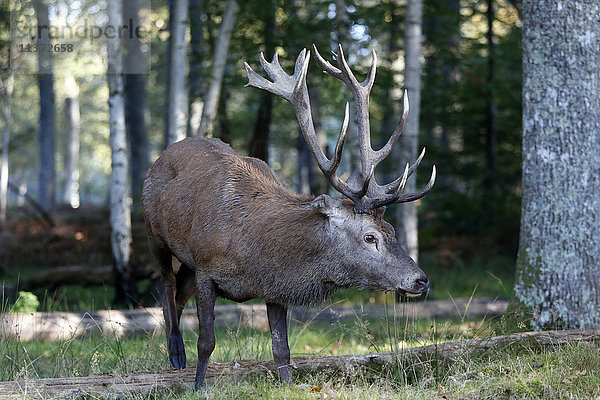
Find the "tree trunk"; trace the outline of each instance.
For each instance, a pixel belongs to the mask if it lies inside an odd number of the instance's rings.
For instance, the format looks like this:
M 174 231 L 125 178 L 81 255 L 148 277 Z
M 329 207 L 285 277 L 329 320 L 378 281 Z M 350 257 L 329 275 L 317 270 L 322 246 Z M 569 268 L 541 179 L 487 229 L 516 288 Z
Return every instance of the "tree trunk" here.
M 361 173 L 361 162 L 360 153 L 359 134 L 357 126 L 358 124 L 357 120 L 358 116 L 355 103 L 350 101 L 350 110 L 351 116 L 345 141 L 346 154 L 348 155 L 348 168 L 350 172 L 356 171 Z M 337 35 L 338 41 L 342 46 L 347 56 L 351 52 L 351 38 L 350 33 L 351 21 L 348 15 L 346 0 L 336 0 L 336 15 L 335 19 L 337 27 Z M 337 44 L 335 48 L 337 52 Z
M 71 75 L 65 79 L 65 94 L 64 109 L 66 125 L 65 140 L 64 169 L 65 180 L 63 196 L 62 197 L 63 203 L 73 208 L 78 208 L 80 204 L 79 193 L 79 174 L 80 126 L 79 89 L 77 82 Z
M 53 72 L 52 53 L 44 51 L 38 51 L 38 81 L 40 97 L 39 132 L 40 158 L 39 191 L 39 202 L 48 211 L 53 211 L 55 204 L 55 179 L 56 175 L 55 160 L 55 139 L 56 135 L 55 120 L 55 97 L 53 81 Z M 34 5 L 39 27 L 50 27 L 49 16 L 49 6 L 46 0 L 35 0 Z M 37 44 L 39 48 L 47 48 L 51 41 L 47 34 L 42 33 L 37 40 Z
M 298 156 L 298 192 L 308 194 L 328 193 L 328 184 L 324 175 L 319 171 L 313 156 L 308 147 L 301 131 L 298 129 L 298 142 L 297 146 Z M 322 126 L 320 95 L 320 90 L 317 86 L 309 89 L 311 114 L 316 135 L 320 144 L 324 149 L 325 154 L 329 155 L 326 134 Z
M 0 88 L 2 99 L 2 118 L 4 122 L 3 129 L 2 148 L 0 166 L 0 230 L 6 221 L 6 217 L 8 194 L 9 160 L 9 149 L 11 137 L 11 109 L 10 100 L 13 92 L 14 76 L 10 71 L 6 79 L 0 78 Z
M 301 131 L 298 128 L 297 145 L 298 163 L 297 170 L 297 193 L 309 194 L 318 193 L 313 190 L 312 184 L 313 186 L 315 171 L 313 157 Z
M 170 20 L 169 57 L 167 113 L 168 113 L 166 131 L 167 145 L 171 144 L 180 140 L 186 136 L 186 122 L 187 94 L 185 85 L 186 73 L 187 48 L 186 41 L 186 32 L 188 16 L 188 0 L 173 0 L 173 5 Z
M 600 62 L 600 25 L 598 21 L 600 2 L 577 0 L 560 3 L 532 0 L 523 2 L 523 40 L 523 191 L 521 227 L 515 289 L 516 299 L 528 310 L 533 312 L 532 325 L 538 329 L 546 326 L 587 327 L 600 326 L 600 241 L 600 112 L 600 87 L 598 83 L 598 66 Z
M 389 36 L 389 40 L 387 44 L 387 55 L 390 57 L 389 70 L 381 72 L 387 72 L 388 78 L 384 88 L 385 92 L 384 98 L 388 100 L 383 104 L 384 110 L 380 131 L 387 141 L 386 135 L 391 135 L 395 128 L 398 122 L 398 107 L 399 99 L 393 95 L 399 81 L 400 71 L 395 67 L 391 61 L 396 57 L 400 49 L 399 43 L 400 39 L 400 24 L 395 14 L 397 6 L 395 1 L 390 1 L 387 6 L 387 11 L 391 17 L 388 23 L 389 28 L 388 32 Z
M 486 104 L 486 134 L 485 141 L 486 163 L 486 168 L 484 180 L 484 184 L 485 188 L 489 189 L 493 188 L 494 184 L 496 168 L 497 163 L 496 158 L 497 138 L 495 126 L 496 104 L 494 97 L 495 63 L 494 55 L 495 51 L 494 46 L 494 39 L 493 22 L 495 18 L 494 7 L 494 0 L 488 0 L 488 5 L 486 14 L 488 30 L 487 31 L 488 57 L 488 78 L 486 94 L 487 95 Z
M 189 76 L 188 75 L 189 87 L 188 126 L 188 136 L 192 136 L 199 128 L 204 104 L 203 100 L 204 86 L 204 76 L 203 72 L 206 67 L 206 54 L 204 36 L 204 22 L 207 17 L 205 0 L 189 0 L 190 42 Z
M 224 75 L 231 36 L 237 13 L 239 6 L 235 0 L 229 0 L 226 6 L 219 32 L 215 48 L 215 52 L 213 58 L 213 64 L 210 87 L 206 96 L 199 128 L 194 136 L 212 136 L 213 130 L 213 125 L 217 110 L 219 99 L 222 80 Z
M 227 90 L 226 85 L 222 84 L 218 107 L 218 115 L 219 127 L 217 135 L 222 141 L 226 143 L 231 144 L 232 138 L 232 134 L 231 129 L 228 118 L 227 109 L 227 105 L 229 94 Z
M 253 134 L 249 143 L 249 156 L 258 158 L 268 163 L 269 162 L 268 155 L 269 133 L 271 123 L 273 100 L 272 94 L 265 91 L 261 92 L 259 106 L 256 121 L 254 127 Z M 274 1 L 270 0 L 268 4 L 265 4 L 264 27 L 265 48 L 264 55 L 267 60 L 273 58 L 275 42 L 275 19 L 276 5 Z
M 132 304 L 137 296 L 136 287 L 130 263 L 131 240 L 132 242 L 130 199 L 128 180 L 128 157 L 125 127 L 125 112 L 123 86 L 121 46 L 119 37 L 107 41 L 108 57 L 108 66 L 107 77 L 109 89 L 109 114 L 111 159 L 110 190 L 110 209 L 111 243 L 113 258 L 115 285 L 115 304 L 126 306 Z M 113 26 L 120 26 L 122 22 L 122 0 L 110 0 L 108 9 L 109 21 Z
M 410 110 L 404 131 L 395 147 L 400 161 L 399 171 L 403 171 L 407 162 L 413 163 L 418 155 L 417 151 L 419 131 L 420 101 L 421 82 L 420 73 L 421 67 L 420 63 L 422 34 L 422 0 L 409 0 L 407 4 L 405 35 L 405 68 L 404 72 L 405 88 L 408 92 L 410 101 Z M 397 234 L 400 245 L 408 251 L 409 256 L 418 263 L 418 228 L 417 205 L 416 201 L 397 205 Z M 407 182 L 405 188 L 405 192 L 416 192 L 416 178 L 417 170 Z
M 136 65 L 142 57 L 141 42 L 133 37 L 123 42 L 125 50 L 123 59 L 124 67 L 124 94 L 126 133 L 130 151 L 130 172 L 131 190 L 134 208 L 139 208 L 141 199 L 141 189 L 146 172 L 150 165 L 150 146 L 148 138 L 148 126 L 149 114 L 146 91 L 146 75 L 129 73 L 136 70 Z M 126 0 L 123 4 L 123 16 L 125 22 L 132 20 L 134 26 L 141 26 L 140 11 L 140 5 L 139 0 Z

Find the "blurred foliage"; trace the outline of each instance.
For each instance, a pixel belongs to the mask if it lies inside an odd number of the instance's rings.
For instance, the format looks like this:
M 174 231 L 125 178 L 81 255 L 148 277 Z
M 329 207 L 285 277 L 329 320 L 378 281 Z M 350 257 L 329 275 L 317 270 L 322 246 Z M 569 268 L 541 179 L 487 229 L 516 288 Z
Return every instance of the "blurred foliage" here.
M 11 309 L 11 312 L 19 313 L 19 312 L 23 313 L 36 312 L 40 304 L 40 303 L 36 295 L 30 292 L 25 291 L 21 291 L 18 293 L 18 297 L 15 303 Z

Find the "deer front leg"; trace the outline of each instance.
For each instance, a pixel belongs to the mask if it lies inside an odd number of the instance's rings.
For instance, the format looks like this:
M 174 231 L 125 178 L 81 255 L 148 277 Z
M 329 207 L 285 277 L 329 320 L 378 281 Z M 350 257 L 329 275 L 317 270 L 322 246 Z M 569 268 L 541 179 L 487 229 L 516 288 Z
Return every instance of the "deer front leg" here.
M 213 351 L 215 346 L 214 325 L 214 308 L 216 297 L 215 289 L 212 280 L 197 276 L 196 283 L 196 300 L 197 312 L 199 323 L 198 352 L 198 361 L 195 382 L 195 390 L 199 390 L 203 385 L 208 362 L 209 358 Z
M 272 339 L 272 346 L 275 364 L 277 365 L 280 379 L 283 383 L 291 384 L 292 382 L 290 374 L 290 353 L 287 334 L 287 307 L 277 304 L 271 303 L 267 303 L 267 310 L 268 318 Z

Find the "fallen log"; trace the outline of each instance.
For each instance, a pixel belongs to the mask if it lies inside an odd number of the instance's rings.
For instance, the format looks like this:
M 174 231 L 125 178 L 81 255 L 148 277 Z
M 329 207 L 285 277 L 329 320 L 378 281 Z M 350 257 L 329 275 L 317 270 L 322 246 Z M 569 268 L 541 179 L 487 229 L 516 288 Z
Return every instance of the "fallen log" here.
M 85 313 L 63 312 L 9 313 L 0 314 L 0 339 L 17 339 L 23 341 L 36 339 L 49 341 L 68 340 L 92 332 L 121 336 L 128 333 L 138 333 L 154 335 L 160 334 L 164 331 L 162 309 L 156 307 L 133 310 L 109 310 Z M 395 311 L 397 319 L 438 318 L 478 318 L 499 316 L 507 310 L 508 301 L 499 299 L 473 298 L 474 299 L 432 300 L 399 304 L 395 307 L 380 305 L 350 306 L 330 306 L 319 308 L 291 308 L 289 312 L 290 325 L 312 322 L 322 322 L 331 323 L 344 320 L 393 318 Z M 234 304 L 230 305 L 216 305 L 215 310 L 215 325 L 235 327 L 240 326 L 263 330 L 269 330 L 265 304 Z M 198 325 L 196 314 L 194 308 L 186 308 L 181 317 L 180 325 L 183 329 L 196 330 Z
M 463 341 L 442 343 L 390 352 L 361 355 L 339 356 L 295 357 L 291 361 L 297 375 L 305 373 L 322 372 L 338 374 L 353 375 L 364 369 L 377 370 L 398 365 L 404 367 L 417 363 L 421 365 L 429 360 L 473 356 L 494 349 L 501 349 L 514 344 L 543 347 L 577 343 L 598 345 L 600 338 L 600 328 L 595 329 L 516 333 L 511 335 L 472 339 Z M 113 375 L 67 378 L 50 378 L 0 382 L 0 399 L 19 399 L 25 397 L 33 399 L 70 399 L 88 396 L 108 396 L 118 398 L 128 394 L 140 393 L 144 394 L 156 391 L 165 390 L 174 392 L 191 389 L 195 378 L 195 367 L 190 367 L 180 371 L 170 370 Z M 237 378 L 270 375 L 276 377 L 276 365 L 271 361 L 259 361 L 249 360 L 209 364 L 206 377 L 211 381 L 230 378 Z

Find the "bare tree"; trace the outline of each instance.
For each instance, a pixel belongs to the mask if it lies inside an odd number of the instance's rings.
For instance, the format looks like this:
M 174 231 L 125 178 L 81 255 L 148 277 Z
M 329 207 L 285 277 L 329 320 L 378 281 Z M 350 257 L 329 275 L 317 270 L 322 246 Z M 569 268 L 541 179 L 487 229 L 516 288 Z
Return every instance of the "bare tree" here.
M 13 87 L 13 79 L 14 77 L 10 71 L 9 71 L 6 79 L 0 78 L 0 90 L 2 98 L 2 118 L 4 122 L 3 133 L 0 172 L 0 225 L 4 224 L 6 219 L 8 184 L 9 168 L 9 149 L 11 137 L 11 130 L 10 126 L 11 116 L 11 110 L 10 99 L 12 95 Z
M 215 47 L 215 53 L 213 57 L 213 65 L 210 85 L 206 96 L 199 128 L 195 135 L 198 136 L 212 136 L 213 130 L 213 123 L 216 116 L 220 93 L 221 84 L 223 77 L 227 60 L 229 45 L 234 24 L 239 6 L 235 0 L 229 0 L 226 6 Z
M 10 15 L 3 11 L 0 16 L 0 97 L 1 116 L 3 121 L 2 147 L 0 157 L 0 230 L 6 221 L 6 215 L 8 200 L 9 154 L 9 150 L 11 138 L 11 100 L 14 84 L 14 72 L 10 64 L 10 47 L 14 33 L 10 23 Z
M 495 18 L 494 5 L 494 0 L 487 0 L 487 31 L 486 35 L 488 48 L 488 57 L 487 61 L 488 67 L 488 78 L 486 94 L 487 95 L 486 104 L 486 134 L 485 141 L 486 163 L 486 171 L 484 182 L 484 186 L 489 189 L 493 188 L 495 181 L 495 175 L 497 160 L 497 135 L 495 126 L 496 112 L 496 102 L 494 97 L 495 93 L 494 87 L 495 75 L 495 50 L 493 24 Z
M 63 202 L 73 208 L 78 208 L 80 203 L 79 194 L 79 170 L 80 130 L 79 88 L 75 79 L 71 75 L 65 79 L 65 94 L 64 109 L 66 125 L 65 134 L 64 171 L 65 179 L 63 197 Z
M 408 0 L 407 4 L 405 30 L 405 66 L 404 73 L 405 87 L 410 95 L 410 105 L 411 109 L 407 120 L 405 130 L 400 139 L 400 145 L 395 148 L 399 151 L 397 157 L 401 162 L 399 167 L 404 168 L 407 162 L 416 158 L 417 154 L 419 126 L 421 81 L 420 76 L 421 67 L 420 62 L 422 35 L 422 0 Z M 416 203 L 412 202 L 397 205 L 397 233 L 399 242 L 407 251 L 410 257 L 418 263 L 418 220 Z M 416 177 L 406 183 L 406 190 L 414 191 L 416 187 Z
M 600 223 L 600 88 L 598 82 L 598 66 L 600 62 L 600 25 L 598 21 L 600 1 L 574 0 L 550 7 L 544 2 L 525 0 L 523 4 L 523 192 L 520 239 L 515 289 L 516 299 L 533 312 L 532 326 L 539 329 L 547 326 L 580 327 L 595 327 L 600 325 Z
M 172 0 L 170 20 L 169 59 L 167 112 L 166 137 L 166 145 L 176 142 L 182 139 L 186 136 L 186 123 L 187 95 L 185 83 L 187 52 L 186 32 L 187 28 L 188 12 L 188 0 Z
M 199 128 L 201 118 L 204 105 L 203 99 L 204 81 L 204 75 L 203 71 L 206 63 L 206 44 L 204 38 L 204 21 L 207 17 L 205 0 L 189 0 L 190 41 L 189 71 L 188 82 L 189 80 L 188 131 L 188 136 L 192 136 Z
M 54 209 L 56 188 L 55 183 L 56 172 L 55 161 L 55 139 L 56 135 L 55 120 L 55 101 L 52 53 L 45 51 L 38 51 L 38 81 L 40 97 L 39 132 L 40 158 L 39 189 L 39 203 L 48 211 Z M 49 17 L 50 0 L 37 0 L 33 2 L 39 26 L 37 41 L 38 48 L 46 50 L 51 41 L 49 31 L 50 22 Z
M 137 295 L 130 263 L 131 241 L 132 241 L 131 224 L 130 195 L 128 181 L 128 156 L 125 126 L 125 110 L 123 92 L 121 41 L 118 36 L 107 41 L 108 57 L 108 67 L 107 76 L 109 91 L 109 114 L 111 159 L 110 190 L 110 209 L 111 243 L 114 267 L 115 289 L 115 304 L 125 305 L 132 304 L 133 300 Z M 122 22 L 122 0 L 111 0 L 108 7 L 109 21 L 114 26 L 120 26 Z
M 249 143 L 249 150 L 247 155 L 258 158 L 268 163 L 268 144 L 272 113 L 273 96 L 266 92 L 262 92 L 260 96 L 259 106 L 252 136 Z M 270 0 L 263 11 L 264 13 L 264 31 L 265 55 L 269 58 L 273 57 L 275 42 L 275 27 L 276 21 L 275 17 L 276 9 L 276 3 L 272 0 Z
M 361 161 L 360 160 L 359 146 L 358 117 L 358 113 L 353 102 L 350 106 L 352 118 L 349 124 L 347 143 L 347 147 L 349 163 L 349 170 L 355 171 L 359 169 Z M 346 50 L 350 54 L 351 42 L 350 30 L 352 22 L 348 14 L 348 8 L 345 0 L 336 0 L 336 14 L 335 18 L 337 38 L 339 45 L 340 43 Z

